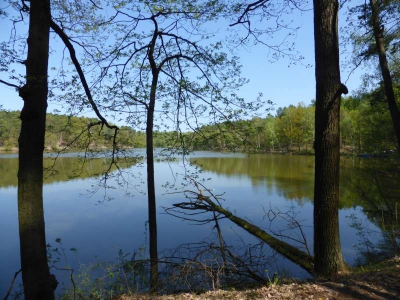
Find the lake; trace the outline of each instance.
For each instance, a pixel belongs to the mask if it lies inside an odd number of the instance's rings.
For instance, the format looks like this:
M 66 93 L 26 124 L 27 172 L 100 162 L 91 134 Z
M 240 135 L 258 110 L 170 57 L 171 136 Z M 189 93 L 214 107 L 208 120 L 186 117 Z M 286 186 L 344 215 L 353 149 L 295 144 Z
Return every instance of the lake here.
M 195 188 L 183 185 L 183 179 L 190 177 L 203 181 L 204 185 L 214 193 L 221 195 L 223 206 L 241 217 L 251 220 L 254 224 L 277 232 L 286 225 L 277 219 L 270 223 L 265 213 L 271 210 L 291 213 L 302 225 L 312 253 L 312 238 L 314 157 L 289 155 L 249 155 L 200 151 L 192 154 L 184 160 L 178 155 L 175 160 L 164 161 L 161 157 L 154 167 L 157 191 L 159 250 L 172 249 L 183 244 L 215 240 L 214 224 L 199 225 L 189 221 L 184 221 L 165 213 L 163 207 L 171 207 L 173 203 L 185 201 L 182 190 Z M 67 265 L 73 267 L 78 272 L 79 266 L 95 262 L 115 261 L 120 250 L 124 253 L 142 253 L 143 258 L 147 257 L 147 227 L 147 199 L 145 195 L 146 170 L 142 160 L 121 164 L 120 172 L 113 171 L 115 176 L 109 179 L 105 189 L 96 176 L 107 168 L 108 159 L 95 159 L 82 166 L 82 160 L 73 153 L 58 157 L 54 168 L 48 171 L 44 187 L 44 204 L 47 241 L 54 248 L 65 249 L 56 265 L 60 267 Z M 341 161 L 341 202 L 340 219 L 341 241 L 344 258 L 350 264 L 354 264 L 358 254 L 356 245 L 366 237 L 360 234 L 360 229 L 368 229 L 368 238 L 376 242 L 380 235 L 379 220 L 361 200 L 361 184 L 365 180 L 357 177 L 359 167 L 366 163 L 364 159 L 348 158 Z M 0 297 L 4 296 L 15 272 L 20 270 L 17 205 L 17 156 L 1 154 L 0 161 L 0 231 Z M 258 241 L 229 221 L 222 220 L 220 225 L 226 242 L 231 245 L 254 244 Z M 279 259 L 270 266 L 270 270 L 305 278 L 307 274 L 296 266 L 284 259 Z M 68 285 L 68 272 L 59 272 L 52 270 L 64 284 Z M 144 149 L 132 150 L 131 155 L 144 155 Z M 44 164 L 49 167 L 54 161 L 47 157 Z M 20 276 L 14 289 L 19 288 Z M 57 243 L 55 239 L 61 239 L 62 244 Z

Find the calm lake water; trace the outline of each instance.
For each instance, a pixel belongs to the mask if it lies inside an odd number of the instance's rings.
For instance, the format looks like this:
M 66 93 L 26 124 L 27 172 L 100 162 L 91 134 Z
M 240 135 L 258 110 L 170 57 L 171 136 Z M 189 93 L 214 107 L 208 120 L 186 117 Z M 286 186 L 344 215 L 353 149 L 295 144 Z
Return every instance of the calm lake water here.
M 193 189 L 193 187 L 181 187 L 182 177 L 190 175 L 205 179 L 205 185 L 216 194 L 223 194 L 222 206 L 264 228 L 279 229 L 279 223 L 273 223 L 272 228 L 264 213 L 270 209 L 296 212 L 296 219 L 302 222 L 312 252 L 312 211 L 314 160 L 312 156 L 227 154 L 210 152 L 195 152 L 184 161 L 180 156 L 176 161 L 166 162 L 160 161 L 156 163 L 155 170 L 157 192 L 159 250 L 174 248 L 182 244 L 215 239 L 213 224 L 197 225 L 187 221 L 183 221 L 165 213 L 161 207 L 169 207 L 174 203 L 185 201 L 181 189 Z M 125 253 L 132 253 L 147 244 L 146 222 L 147 218 L 147 200 L 144 192 L 145 188 L 146 170 L 142 163 L 124 165 L 122 170 L 125 181 L 119 176 L 106 182 L 113 187 L 105 190 L 95 175 L 106 168 L 106 159 L 93 160 L 83 167 L 76 154 L 67 154 L 58 158 L 55 169 L 48 173 L 44 188 L 44 201 L 47 242 L 54 247 L 60 247 L 54 240 L 61 238 L 67 257 L 62 257 L 57 266 L 69 265 L 77 269 L 80 264 L 115 260 L 120 249 Z M 17 205 L 17 155 L 0 155 L 0 264 L 0 297 L 4 296 L 15 272 L 20 270 Z M 351 216 L 355 217 L 373 232 L 380 232 L 372 217 L 367 216 L 357 194 L 350 192 L 354 169 L 363 162 L 356 159 L 344 159 L 342 163 L 342 198 L 340 216 L 341 240 L 344 258 L 351 265 L 358 255 L 354 245 L 359 242 L 358 231 L 351 226 Z M 258 241 L 230 222 L 224 220 L 221 224 L 223 235 L 229 245 L 254 243 Z M 286 260 L 282 259 L 274 267 L 280 271 L 284 270 L 295 276 L 304 277 L 305 273 Z M 59 279 L 67 281 L 68 273 L 56 273 Z M 144 154 L 144 150 L 138 149 L 133 154 Z M 201 168 L 200 174 L 190 163 Z M 70 252 L 69 248 L 77 248 L 77 253 Z M 47 159 L 46 165 L 52 164 L 51 160 Z

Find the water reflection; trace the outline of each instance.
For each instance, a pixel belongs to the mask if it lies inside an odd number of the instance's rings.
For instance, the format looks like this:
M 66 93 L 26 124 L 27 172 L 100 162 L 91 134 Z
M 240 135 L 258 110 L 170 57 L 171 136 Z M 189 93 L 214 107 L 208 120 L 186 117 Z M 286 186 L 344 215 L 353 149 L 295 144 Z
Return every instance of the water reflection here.
M 111 159 L 109 158 L 97 158 L 84 160 L 82 157 L 60 157 L 56 158 L 52 157 L 46 157 L 44 160 L 44 184 L 67 181 L 73 179 L 83 179 L 100 175 L 110 168 L 110 169 L 111 172 L 116 170 L 116 166 L 111 164 L 111 169 L 110 167 Z M 17 187 L 18 158 L 9 158 L 0 156 L 0 174 L 2 174 L 0 181 L 0 188 L 7 187 Z M 118 167 L 127 168 L 136 162 L 132 160 L 129 162 L 121 162 Z
M 252 185 L 256 188 L 260 186 L 265 186 L 268 193 L 275 192 L 280 196 L 290 200 L 295 200 L 300 206 L 305 201 L 310 201 L 313 199 L 314 165 L 314 158 L 310 156 L 274 155 L 250 155 L 247 159 L 235 158 L 200 158 L 196 159 L 192 158 L 191 162 L 200 166 L 203 170 L 218 174 L 222 174 L 229 177 L 236 176 L 242 176 L 250 178 Z
M 80 263 L 88 263 L 98 261 L 113 261 L 116 257 L 119 249 L 131 253 L 146 244 L 147 198 L 140 192 L 144 190 L 145 172 L 143 165 L 132 162 L 122 166 L 122 177 L 111 178 L 108 184 L 112 189 L 100 189 L 95 195 L 90 192 L 99 185 L 97 175 L 104 172 L 110 162 L 106 159 L 93 159 L 82 168 L 81 161 L 75 157 L 59 157 L 53 174 L 45 179 L 44 198 L 47 241 L 53 244 L 56 238 L 61 238 L 67 250 L 68 264 L 77 269 Z M 171 193 L 187 187 L 181 186 L 183 177 L 189 174 L 195 175 L 205 179 L 206 186 L 219 194 L 223 194 L 223 205 L 240 216 L 249 219 L 257 225 L 268 228 L 270 224 L 265 218 L 264 209 L 272 208 L 285 211 L 292 207 L 296 210 L 298 217 L 306 227 L 304 229 L 312 250 L 312 211 L 314 164 L 314 158 L 309 156 L 251 155 L 215 153 L 211 152 L 197 152 L 190 156 L 190 162 L 201 167 L 203 172 L 194 174 L 195 170 L 179 158 L 175 161 L 160 162 L 155 165 L 156 189 L 158 206 L 168 207 L 177 202 L 184 201 L 183 195 L 179 193 Z M 15 271 L 19 269 L 19 254 L 17 200 L 17 158 L 0 158 L 0 226 L 7 229 L 0 232 L 0 248 L 0 261 L 0 295 L 4 294 Z M 350 227 L 348 216 L 355 215 L 365 222 L 373 230 L 379 231 L 379 218 L 373 214 L 364 214 L 362 209 L 370 209 L 374 206 L 366 202 L 354 189 L 354 183 L 367 188 L 371 186 L 376 175 L 367 180 L 368 176 L 361 177 L 359 167 L 366 165 L 364 160 L 342 160 L 342 175 L 340 223 L 343 252 L 346 260 L 352 263 L 356 255 L 353 245 L 358 240 L 357 229 Z M 159 249 L 172 248 L 184 243 L 197 242 L 213 235 L 213 226 L 196 226 L 167 215 L 159 207 Z M 229 244 L 242 243 L 253 243 L 257 241 L 230 222 L 222 220 L 220 224 L 226 240 Z M 394 178 L 392 183 L 384 181 L 393 196 L 385 195 L 395 205 L 398 195 Z M 291 270 L 293 275 L 299 275 L 298 270 L 283 260 L 282 265 Z M 68 274 L 59 273 L 58 277 L 68 282 Z M 68 249 L 73 247 L 78 249 L 78 255 L 71 253 Z M 135 155 L 144 154 L 141 149 L 131 152 Z M 125 180 L 129 182 L 129 188 L 124 184 Z M 176 184 L 172 188 L 167 182 Z M 49 165 L 53 162 L 49 160 L 45 163 Z

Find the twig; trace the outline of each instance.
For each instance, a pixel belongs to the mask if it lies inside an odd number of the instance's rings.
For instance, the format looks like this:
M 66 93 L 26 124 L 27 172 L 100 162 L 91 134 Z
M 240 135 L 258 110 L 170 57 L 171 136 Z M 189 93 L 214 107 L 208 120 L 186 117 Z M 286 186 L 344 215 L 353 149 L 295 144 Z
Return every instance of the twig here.
M 10 295 L 15 281 L 17 276 L 18 276 L 18 275 L 22 270 L 21 268 L 19 271 L 15 272 L 13 279 L 11 282 L 10 286 L 6 295 L 4 299 L 4 300 L 8 300 L 7 299 Z
M 76 286 L 75 282 L 73 278 L 73 275 L 74 269 L 70 268 L 59 268 L 55 266 L 51 266 L 54 268 L 61 271 L 69 271 L 70 273 L 70 279 L 72 283 L 73 287 L 73 299 L 75 300 L 76 298 Z

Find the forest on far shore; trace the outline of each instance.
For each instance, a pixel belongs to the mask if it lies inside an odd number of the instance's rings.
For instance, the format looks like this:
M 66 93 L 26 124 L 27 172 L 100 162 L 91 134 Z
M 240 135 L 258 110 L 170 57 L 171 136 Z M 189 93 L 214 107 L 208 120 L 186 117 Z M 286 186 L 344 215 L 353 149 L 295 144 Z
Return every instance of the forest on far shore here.
M 276 109 L 275 116 L 269 114 L 265 117 L 255 117 L 250 120 L 243 120 L 203 126 L 194 132 L 154 131 L 154 147 L 184 147 L 190 150 L 219 150 L 257 152 L 263 153 L 280 152 L 313 153 L 313 147 L 315 123 L 314 121 L 315 107 L 314 103 L 307 105 L 301 103 Z M 396 149 L 395 136 L 382 87 L 371 92 L 343 98 L 341 104 L 341 150 L 345 152 L 364 153 L 380 153 Z M 95 123 L 96 119 L 63 115 L 47 114 L 45 149 L 49 151 L 84 149 L 98 150 L 112 147 L 113 133 L 111 129 L 94 127 L 87 131 L 88 124 Z M 20 127 L 19 111 L 12 111 L 0 110 L 0 150 L 5 151 L 17 150 Z M 119 130 L 116 141 L 119 148 L 144 148 L 146 144 L 145 132 L 123 125 Z

